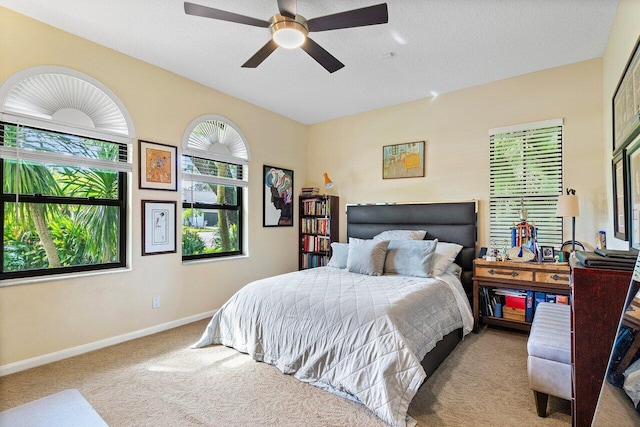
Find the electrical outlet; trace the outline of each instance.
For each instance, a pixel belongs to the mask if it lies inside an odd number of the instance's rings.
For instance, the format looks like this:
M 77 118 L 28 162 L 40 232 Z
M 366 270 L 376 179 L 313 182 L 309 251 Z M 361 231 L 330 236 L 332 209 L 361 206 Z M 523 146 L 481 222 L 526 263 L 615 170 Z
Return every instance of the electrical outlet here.
M 158 296 L 154 296 L 152 300 L 152 308 L 155 309 L 160 308 L 160 297 Z

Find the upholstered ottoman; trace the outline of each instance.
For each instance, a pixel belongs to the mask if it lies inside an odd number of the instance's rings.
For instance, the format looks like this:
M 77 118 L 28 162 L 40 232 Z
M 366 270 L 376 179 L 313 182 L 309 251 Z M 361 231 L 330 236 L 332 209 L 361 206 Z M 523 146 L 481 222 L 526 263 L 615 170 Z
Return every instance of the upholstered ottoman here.
M 530 388 L 534 391 L 536 406 L 538 415 L 542 417 L 546 416 L 547 403 L 549 395 L 571 400 L 572 394 L 571 337 L 571 311 L 569 305 L 542 302 L 537 305 L 527 345 L 528 355 L 528 372 Z

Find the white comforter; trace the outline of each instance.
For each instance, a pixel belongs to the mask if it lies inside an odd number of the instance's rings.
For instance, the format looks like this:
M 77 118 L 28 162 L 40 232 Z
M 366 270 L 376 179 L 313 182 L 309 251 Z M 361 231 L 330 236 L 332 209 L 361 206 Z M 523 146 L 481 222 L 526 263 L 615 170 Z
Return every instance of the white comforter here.
M 274 365 L 284 373 L 293 374 L 296 378 L 345 397 L 353 398 L 365 405 L 379 417 L 393 426 L 405 426 L 411 419 L 407 417 L 408 405 L 427 376 L 419 361 L 448 333 L 463 326 L 466 334 L 473 328 L 473 317 L 461 284 L 455 276 L 447 274 L 436 280 L 396 275 L 368 276 L 330 267 L 321 267 L 281 275 L 253 282 L 241 289 L 216 312 L 201 338 L 193 347 L 222 344 L 249 354 L 256 360 Z

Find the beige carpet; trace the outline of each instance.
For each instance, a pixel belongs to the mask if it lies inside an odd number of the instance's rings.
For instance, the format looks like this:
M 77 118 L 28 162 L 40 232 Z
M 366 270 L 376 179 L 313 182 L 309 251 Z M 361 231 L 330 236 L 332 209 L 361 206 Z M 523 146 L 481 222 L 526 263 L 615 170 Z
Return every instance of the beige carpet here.
M 202 321 L 76 357 L 0 378 L 0 411 L 70 388 L 77 388 L 98 413 L 111 427 L 130 426 L 379 426 L 385 425 L 361 405 L 338 397 L 283 374 L 274 367 L 251 360 L 248 356 L 222 346 L 193 350 L 187 347 L 199 338 L 207 322 Z M 571 426 L 570 404 L 560 399 L 550 398 L 549 416 L 545 419 L 537 417 L 532 393 L 528 387 L 526 368 L 526 335 L 487 328 L 482 334 L 470 334 L 455 350 L 421 389 L 409 408 L 410 415 L 418 420 L 418 426 Z

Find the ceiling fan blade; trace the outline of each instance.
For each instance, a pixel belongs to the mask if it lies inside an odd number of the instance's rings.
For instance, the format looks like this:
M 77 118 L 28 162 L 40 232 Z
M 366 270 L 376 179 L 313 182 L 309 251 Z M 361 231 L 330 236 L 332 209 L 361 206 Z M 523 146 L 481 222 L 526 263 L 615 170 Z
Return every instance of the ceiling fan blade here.
M 297 11 L 296 12 L 297 6 L 296 8 L 297 0 L 278 0 L 278 7 L 281 15 L 294 19 L 296 15 Z
M 307 23 L 310 32 L 315 32 L 372 25 L 388 23 L 388 14 L 387 3 L 375 5 L 367 7 L 324 16 L 310 19 Z
M 247 61 L 241 67 L 248 68 L 255 68 L 261 64 L 278 46 L 276 42 L 272 38 L 266 44 Z
M 184 2 L 185 13 L 191 15 L 209 18 L 231 22 L 267 28 L 271 25 L 266 21 L 234 13 L 208 7 L 188 2 Z
M 332 73 L 344 67 L 344 64 L 342 63 L 327 51 L 314 41 L 308 37 L 307 37 L 305 41 L 300 47 L 306 52 L 329 72 Z

